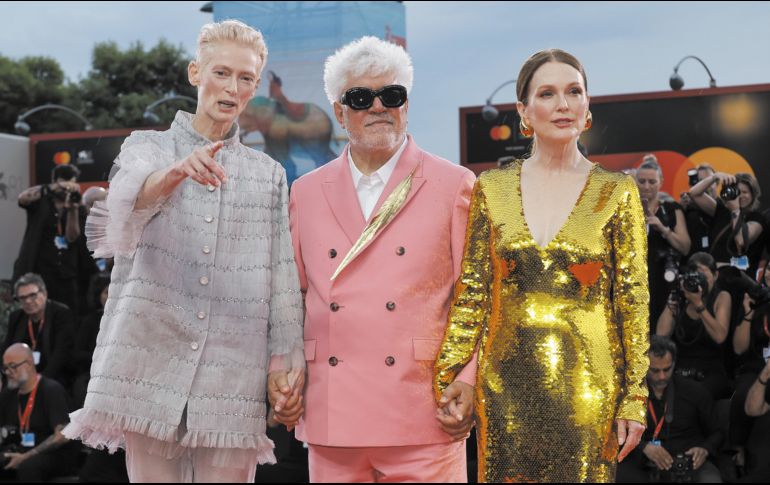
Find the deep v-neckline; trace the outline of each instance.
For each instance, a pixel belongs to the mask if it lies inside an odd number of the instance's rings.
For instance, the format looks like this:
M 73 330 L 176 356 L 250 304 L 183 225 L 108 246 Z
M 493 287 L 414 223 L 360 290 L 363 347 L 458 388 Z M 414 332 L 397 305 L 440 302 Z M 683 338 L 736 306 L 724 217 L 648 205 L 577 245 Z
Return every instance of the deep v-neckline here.
M 559 229 L 551 239 L 547 243 L 544 247 L 539 245 L 529 225 L 525 214 L 522 187 L 522 173 L 523 163 L 517 164 L 518 192 L 517 190 L 519 200 L 520 212 L 523 222 L 524 228 L 529 238 L 539 251 L 544 251 L 555 241 L 559 238 L 561 234 L 569 224 L 573 216 L 583 199 L 591 180 L 594 171 L 599 164 L 593 163 L 587 174 L 586 179 L 581 190 L 568 215 Z

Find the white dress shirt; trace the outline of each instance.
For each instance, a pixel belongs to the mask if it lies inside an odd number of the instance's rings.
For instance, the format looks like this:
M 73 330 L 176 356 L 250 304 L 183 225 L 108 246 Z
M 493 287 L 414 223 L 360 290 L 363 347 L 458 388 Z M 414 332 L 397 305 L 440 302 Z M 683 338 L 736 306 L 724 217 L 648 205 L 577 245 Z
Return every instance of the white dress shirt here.
M 352 154 L 348 150 L 348 158 L 354 187 L 356 190 L 363 215 L 367 221 L 369 220 L 374 208 L 390 178 L 401 155 L 406 147 L 407 139 L 405 139 L 401 146 L 391 158 L 385 164 L 372 174 L 368 176 L 362 173 L 356 166 L 352 158 Z

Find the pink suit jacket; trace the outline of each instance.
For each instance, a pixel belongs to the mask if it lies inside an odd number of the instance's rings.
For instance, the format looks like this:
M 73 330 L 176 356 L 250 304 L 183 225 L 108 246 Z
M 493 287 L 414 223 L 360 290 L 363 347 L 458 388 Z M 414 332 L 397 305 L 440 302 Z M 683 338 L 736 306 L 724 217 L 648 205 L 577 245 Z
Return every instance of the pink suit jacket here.
M 422 151 L 410 138 L 372 214 L 376 214 L 382 203 L 398 184 L 417 166 L 409 196 L 401 212 L 332 283 L 330 278 L 366 225 L 352 180 L 347 153 L 295 181 L 290 194 L 290 226 L 306 310 L 304 333 L 308 376 L 305 397 L 305 415 L 298 427 L 297 438 L 315 445 L 349 447 L 401 446 L 450 442 L 450 438 L 439 428 L 432 389 L 433 365 L 443 337 L 455 280 L 459 277 L 471 191 L 475 176 L 467 169 Z M 475 361 L 471 362 L 458 379 L 475 384 Z

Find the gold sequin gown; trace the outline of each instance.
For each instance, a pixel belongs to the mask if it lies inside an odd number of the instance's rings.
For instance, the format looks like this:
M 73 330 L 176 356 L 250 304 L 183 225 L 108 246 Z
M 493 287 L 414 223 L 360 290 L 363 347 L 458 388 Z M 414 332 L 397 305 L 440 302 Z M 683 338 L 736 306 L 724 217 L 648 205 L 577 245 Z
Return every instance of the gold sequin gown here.
M 536 244 L 523 217 L 519 161 L 508 168 L 485 172 L 477 180 L 472 197 L 463 264 L 442 348 L 436 362 L 435 390 L 437 398 L 469 360 L 478 344 L 479 354 L 475 404 L 479 455 L 479 481 L 614 482 L 618 444 L 613 424 L 619 417 L 645 423 L 646 373 L 648 366 L 648 292 L 645 220 L 636 184 L 630 176 L 609 172 L 595 164 L 573 210 L 555 238 L 543 249 Z

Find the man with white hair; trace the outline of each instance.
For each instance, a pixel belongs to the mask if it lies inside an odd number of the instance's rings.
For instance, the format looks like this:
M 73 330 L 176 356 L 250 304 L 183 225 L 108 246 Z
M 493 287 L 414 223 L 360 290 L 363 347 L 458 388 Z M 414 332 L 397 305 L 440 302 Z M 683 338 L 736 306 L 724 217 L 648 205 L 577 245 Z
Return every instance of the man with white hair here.
M 465 441 L 471 427 L 475 362 L 448 388 L 438 406 L 432 396 L 431 384 L 433 364 L 445 329 L 453 285 L 460 272 L 470 195 L 475 177 L 470 171 L 421 150 L 407 133 L 408 98 L 413 76 L 411 59 L 402 48 L 373 37 L 365 37 L 347 45 L 327 59 L 324 76 L 326 93 L 340 125 L 347 131 L 350 142 L 340 157 L 299 179 L 292 186 L 289 208 L 291 229 L 301 288 L 305 296 L 305 350 L 308 372 L 304 416 L 298 427 L 298 438 L 309 443 L 310 481 L 367 482 L 375 481 L 466 482 Z

